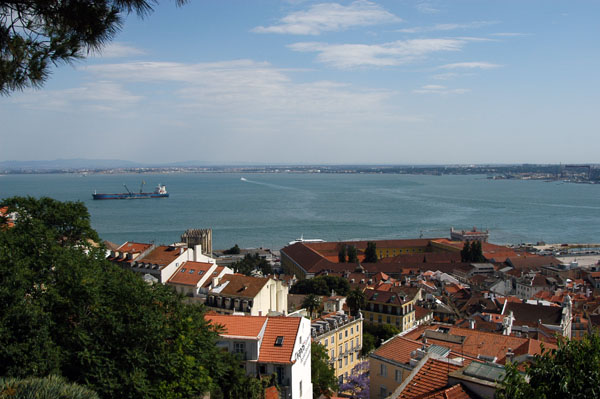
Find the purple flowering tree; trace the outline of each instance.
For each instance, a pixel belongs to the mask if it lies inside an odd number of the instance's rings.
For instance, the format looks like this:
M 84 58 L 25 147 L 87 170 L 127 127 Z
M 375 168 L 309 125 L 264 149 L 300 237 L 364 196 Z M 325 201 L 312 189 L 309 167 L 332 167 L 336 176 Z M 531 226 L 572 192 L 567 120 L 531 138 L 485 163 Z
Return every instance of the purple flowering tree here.
M 369 390 L 369 365 L 368 361 L 363 361 L 358 364 L 352 369 L 351 373 L 344 383 L 339 386 L 339 391 L 347 394 L 351 394 L 353 398 L 368 399 L 370 395 Z

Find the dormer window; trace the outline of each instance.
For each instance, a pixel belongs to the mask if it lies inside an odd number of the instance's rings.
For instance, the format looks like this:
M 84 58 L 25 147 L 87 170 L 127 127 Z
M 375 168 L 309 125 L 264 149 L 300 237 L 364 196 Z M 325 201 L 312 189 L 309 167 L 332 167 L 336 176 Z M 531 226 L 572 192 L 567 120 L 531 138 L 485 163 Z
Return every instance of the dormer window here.
M 277 336 L 275 343 L 275 346 L 281 346 L 283 345 L 284 337 L 285 336 Z
M 195 271 L 195 269 L 190 269 L 189 272 L 189 274 L 193 274 Z
M 198 273 L 198 275 L 202 275 L 204 272 L 204 270 L 199 270 Z
M 181 271 L 181 273 L 185 273 L 187 269 L 185 268 L 184 267 Z

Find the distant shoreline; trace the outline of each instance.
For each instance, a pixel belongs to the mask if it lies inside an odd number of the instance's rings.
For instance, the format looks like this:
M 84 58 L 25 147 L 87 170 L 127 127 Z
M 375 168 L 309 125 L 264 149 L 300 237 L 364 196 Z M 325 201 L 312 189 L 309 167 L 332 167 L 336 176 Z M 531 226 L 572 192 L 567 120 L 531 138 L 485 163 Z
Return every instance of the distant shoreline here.
M 503 165 L 499 166 L 489 165 L 413 166 L 326 165 L 294 166 L 239 166 L 145 167 L 99 168 L 6 168 L 0 171 L 0 175 L 47 174 L 78 174 L 82 176 L 101 174 L 170 174 L 193 173 L 229 173 L 252 174 L 279 173 L 310 174 L 386 174 L 442 176 L 447 175 L 483 175 L 492 180 L 540 180 L 553 182 L 560 181 L 569 183 L 600 184 L 600 167 L 592 164 L 586 165 L 543 165 L 525 164 L 523 165 Z

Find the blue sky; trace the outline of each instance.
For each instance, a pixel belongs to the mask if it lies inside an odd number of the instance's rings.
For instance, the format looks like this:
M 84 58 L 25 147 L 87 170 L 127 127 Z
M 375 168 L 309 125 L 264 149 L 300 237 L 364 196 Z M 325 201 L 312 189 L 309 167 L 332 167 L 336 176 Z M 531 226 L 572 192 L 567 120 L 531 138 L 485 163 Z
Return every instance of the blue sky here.
M 43 89 L 21 92 L 0 98 L 0 160 L 42 160 L 62 158 L 121 159 L 154 163 L 196 160 L 202 163 L 310 163 L 425 164 L 598 162 L 600 115 L 600 2 L 594 1 L 287 1 L 235 1 L 193 0 L 181 7 L 163 0 L 151 15 L 141 19 L 131 14 L 112 44 L 86 60 L 56 67 Z

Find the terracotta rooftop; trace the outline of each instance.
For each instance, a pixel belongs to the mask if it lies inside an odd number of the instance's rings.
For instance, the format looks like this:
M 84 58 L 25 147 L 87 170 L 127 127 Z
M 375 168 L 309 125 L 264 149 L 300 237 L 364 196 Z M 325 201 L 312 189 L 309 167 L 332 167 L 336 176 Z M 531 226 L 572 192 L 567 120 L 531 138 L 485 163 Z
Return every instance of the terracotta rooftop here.
M 269 317 L 263 339 L 260 349 L 260 353 L 258 361 L 262 363 L 279 363 L 286 364 L 293 363 L 292 355 L 296 339 L 302 317 Z M 276 345 L 277 337 L 283 337 L 283 341 L 280 346 Z
M 117 251 L 121 252 L 134 253 L 140 253 L 148 249 L 152 246 L 152 244 L 142 243 L 130 242 L 126 242 L 119 247 L 118 246 Z
M 532 326 L 536 325 L 541 320 L 542 324 L 560 325 L 562 314 L 562 308 L 557 306 L 550 306 L 536 305 L 524 303 L 508 303 L 505 308 L 503 314 L 508 315 L 511 310 L 515 318 L 515 322 L 518 324 L 524 324 Z
M 442 390 L 447 386 L 449 373 L 463 367 L 463 365 L 455 364 L 446 360 L 441 360 L 430 358 L 425 362 L 413 377 L 406 385 L 398 397 L 400 399 L 405 399 L 420 398 Z
M 185 248 L 181 247 L 167 246 L 158 246 L 148 254 L 142 258 L 135 259 L 136 262 L 154 264 L 163 267 L 167 266 L 180 256 Z
M 399 255 L 392 257 L 384 258 L 379 261 L 382 263 L 400 263 L 404 264 L 425 263 L 450 263 L 461 262 L 461 258 L 460 253 L 456 252 L 426 252 L 428 253 L 410 254 L 405 254 Z
M 219 335 L 226 337 L 244 337 L 250 339 L 256 339 L 259 335 L 259 334 L 267 320 L 267 316 L 248 316 L 226 315 L 210 314 L 205 315 L 205 319 L 210 321 L 214 325 L 219 325 L 223 327 L 223 332 Z
M 209 278 L 203 283 L 202 288 L 208 288 L 212 282 L 212 280 L 214 277 L 218 277 L 225 267 L 223 266 L 217 266 L 215 270 L 214 270 Z
M 201 262 L 186 261 L 173 273 L 172 277 L 168 280 L 167 284 L 174 284 L 192 286 L 197 286 L 200 281 L 205 278 L 207 273 L 214 264 Z
M 466 399 L 479 398 L 476 396 L 472 396 L 465 390 L 461 384 L 457 384 L 453 386 L 434 393 L 428 394 L 424 396 L 419 396 L 419 399 Z
M 268 278 L 255 277 L 238 274 L 229 274 L 222 277 L 219 282 L 219 286 L 228 281 L 228 284 L 221 290 L 220 295 L 232 296 L 250 298 L 254 298 L 267 283 L 270 279 Z
M 371 302 L 385 304 L 393 304 L 400 305 L 404 303 L 413 299 L 415 295 L 408 292 L 397 292 L 389 291 L 373 290 L 369 289 L 365 291 L 365 298 L 367 302 Z M 406 298 L 404 300 L 400 297 L 406 295 Z
M 411 352 L 420 348 L 424 345 L 420 342 L 400 336 L 396 336 L 385 343 L 372 353 L 375 355 L 387 359 L 388 359 L 397 363 L 408 364 L 411 358 Z
M 451 326 L 439 331 L 437 324 L 417 329 L 406 334 L 405 337 L 409 339 L 420 340 L 422 336 L 426 337 L 428 343 L 447 347 L 457 353 L 463 353 L 469 356 L 476 357 L 480 355 L 492 358 L 496 358 L 497 363 L 504 363 L 508 349 L 516 350 L 525 344 L 527 349 L 531 348 L 534 352 L 527 352 L 532 355 L 538 353 L 539 343 L 535 342 L 531 343 L 532 339 L 513 336 L 508 336 L 497 333 L 481 331 L 473 329 L 455 327 Z

